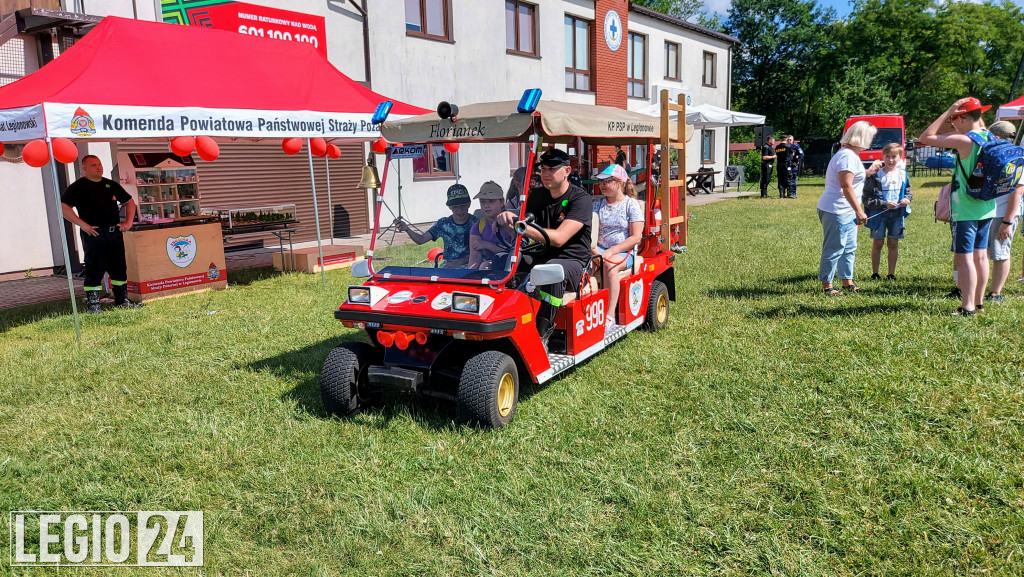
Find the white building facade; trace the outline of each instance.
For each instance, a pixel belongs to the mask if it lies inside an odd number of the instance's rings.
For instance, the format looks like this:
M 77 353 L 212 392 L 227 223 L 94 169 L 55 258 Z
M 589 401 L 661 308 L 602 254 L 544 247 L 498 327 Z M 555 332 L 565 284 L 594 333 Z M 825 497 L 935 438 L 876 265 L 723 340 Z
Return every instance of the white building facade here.
M 254 0 L 248 4 L 223 2 L 238 7 L 252 6 L 250 12 L 285 10 L 323 21 L 318 37 L 303 40 L 317 43 L 332 64 L 345 74 L 385 96 L 433 110 L 441 100 L 456 104 L 519 99 L 525 89 L 542 88 L 543 99 L 642 110 L 657 102 L 660 89 L 685 95 L 689 105 L 708 103 L 728 109 L 731 95 L 731 51 L 737 39 L 618 0 Z M 433 149 L 429 158 L 392 160 L 385 199 L 391 211 L 421 224 L 449 214 L 443 201 L 447 187 L 458 181 L 474 192 L 488 179 L 506 186 L 513 171 L 523 163 L 523 151 L 516 145 L 466 144 L 455 154 Z M 53 188 L 48 172 L 9 162 L 0 162 L 0 178 L 6 209 L 0 213 L 0 240 L 6 247 L 0 258 L 0 275 L 52 268 L 62 262 Z M 158 0 L 59 1 L 64 11 L 209 25 L 211 18 L 201 16 L 211 3 L 182 1 L 164 8 Z M 344 230 L 324 230 L 336 236 L 365 233 L 371 226 L 372 209 L 367 194 L 355 190 L 359 171 L 370 147 L 344 149 L 349 162 L 339 175 L 330 169 L 337 207 L 353 219 Z M 728 137 L 725 129 L 697 131 L 688 146 L 687 171 L 704 165 L 724 172 Z M 219 176 L 211 171 L 242 174 L 253 162 L 232 158 L 229 146 L 216 162 L 199 164 L 202 205 L 241 198 L 217 190 Z M 38 39 L 24 34 L 0 46 L 0 52 L 15 54 L 20 43 L 25 75 L 39 68 Z M 109 144 L 95 144 L 79 148 L 101 156 L 109 170 L 116 155 Z M 609 162 L 603 150 L 581 168 L 585 178 Z M 295 158 L 268 153 L 280 143 L 267 143 L 261 163 L 296 162 Z M 312 205 L 309 191 L 295 193 L 296 204 Z M 152 143 L 140 151 L 166 150 L 166 143 Z M 7 71 L 0 82 L 13 81 L 18 71 Z M 258 179 L 271 178 L 276 171 L 254 172 Z M 68 182 L 77 178 L 77 167 L 68 167 Z M 322 213 L 328 199 L 317 191 Z M 634 156 L 633 166 L 647 162 Z M 259 33 L 250 25 L 245 33 Z

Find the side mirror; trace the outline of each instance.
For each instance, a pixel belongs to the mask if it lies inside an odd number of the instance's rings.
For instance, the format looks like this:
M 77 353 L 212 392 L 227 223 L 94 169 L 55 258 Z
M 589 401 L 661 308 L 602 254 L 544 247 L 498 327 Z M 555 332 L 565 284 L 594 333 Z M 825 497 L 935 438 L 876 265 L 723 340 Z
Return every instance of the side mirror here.
M 351 267 L 351 273 L 354 278 L 366 278 L 371 277 L 369 265 L 369 261 L 364 259 L 355 262 Z
M 533 267 L 530 274 L 530 283 L 535 286 L 542 286 L 560 283 L 564 280 L 565 276 L 564 270 L 561 265 L 555 264 L 540 264 Z

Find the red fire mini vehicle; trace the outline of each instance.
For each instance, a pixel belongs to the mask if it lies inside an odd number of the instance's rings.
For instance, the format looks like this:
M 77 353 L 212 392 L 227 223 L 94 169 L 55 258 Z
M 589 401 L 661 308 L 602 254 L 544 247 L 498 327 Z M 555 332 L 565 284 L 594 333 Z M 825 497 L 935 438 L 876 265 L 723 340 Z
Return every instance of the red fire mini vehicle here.
M 345 343 L 330 351 L 319 378 L 324 408 L 336 414 L 349 414 L 384 391 L 397 391 L 428 395 L 456 401 L 459 422 L 495 428 L 508 424 L 514 416 L 522 382 L 544 383 L 602 351 L 637 328 L 656 330 L 668 323 L 669 301 L 675 299 L 674 255 L 669 243 L 685 242 L 685 194 L 678 198 L 682 181 L 663 182 L 660 195 L 653 194 L 654 187 L 649 178 L 637 188 L 653 191 L 643 195 L 646 217 L 645 236 L 637 248 L 634 265 L 615 279 L 601 279 L 601 266 L 586 269 L 577 294 L 567 293 L 557 312 L 554 333 L 546 348 L 534 324 L 540 303 L 531 288 L 562 281 L 565 273 L 559 265 L 535 264 L 527 278 L 515 274 L 523 251 L 543 252 L 545 243 L 524 247 L 522 232 L 529 223 L 525 210 L 526 191 L 521 195 L 518 235 L 503 270 L 442 269 L 429 259 L 423 266 L 396 266 L 374 258 L 374 245 L 353 269 L 355 277 L 370 277 L 361 285 L 348 287 L 347 299 L 334 313 L 344 326 L 366 330 L 369 343 Z M 586 145 L 648 145 L 649 160 L 655 143 L 680 149 L 679 158 L 685 158 L 685 144 L 668 136 L 691 127 L 670 126 L 665 111 L 663 120 L 614 108 L 540 101 L 534 110 L 519 112 L 515 101 L 467 105 L 453 117 L 450 110 L 382 124 L 382 133 L 389 142 L 415 143 L 530 142 L 529 167 L 542 142 L 575 143 L 580 137 Z M 617 326 L 606 332 L 605 318 L 610 309 L 608 284 L 621 283 Z M 679 204 L 683 216 L 661 220 L 660 200 L 668 200 L 670 185 Z M 374 231 L 376 240 L 382 200 L 378 195 Z M 668 174 L 668 154 L 663 154 L 663 174 Z

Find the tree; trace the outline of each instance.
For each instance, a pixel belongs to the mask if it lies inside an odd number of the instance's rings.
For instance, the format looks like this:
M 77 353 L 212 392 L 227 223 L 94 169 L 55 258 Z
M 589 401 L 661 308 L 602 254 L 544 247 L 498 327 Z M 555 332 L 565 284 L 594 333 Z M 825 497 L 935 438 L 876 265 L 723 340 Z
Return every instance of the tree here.
M 704 3 L 699 0 L 633 0 L 632 3 L 644 6 L 653 10 L 684 20 L 689 20 L 695 16 L 699 16 L 703 14 L 704 10 Z
M 805 93 L 808 87 L 807 77 L 815 73 L 820 57 L 820 46 L 826 37 L 834 12 L 830 9 L 821 12 L 813 0 L 734 0 L 725 23 L 725 31 L 744 43 L 734 50 L 733 69 L 734 102 L 741 110 L 766 115 L 768 123 L 788 131 L 806 134 L 811 127 L 806 111 Z

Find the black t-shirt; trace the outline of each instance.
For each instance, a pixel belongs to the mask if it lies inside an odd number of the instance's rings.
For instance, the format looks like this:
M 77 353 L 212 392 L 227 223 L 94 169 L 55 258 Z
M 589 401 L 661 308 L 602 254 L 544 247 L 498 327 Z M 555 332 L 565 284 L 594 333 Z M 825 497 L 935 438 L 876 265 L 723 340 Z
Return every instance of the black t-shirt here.
M 133 198 L 119 183 L 103 177 L 98 183 L 83 177 L 68 186 L 61 198 L 62 203 L 75 207 L 80 218 L 91 226 L 104 228 L 117 225 L 120 221 L 119 208 L 118 203 L 124 204 Z
M 789 146 L 785 143 L 776 143 L 775 152 L 777 159 L 781 166 L 785 165 L 789 158 L 790 151 Z
M 543 256 L 544 260 L 561 258 L 577 260 L 584 263 L 590 257 L 593 211 L 593 203 L 592 196 L 584 191 L 581 187 L 570 184 L 569 189 L 557 199 L 552 199 L 550 192 L 544 188 L 532 188 L 527 199 L 526 212 L 534 215 L 538 224 L 545 229 L 557 229 L 565 219 L 575 220 L 583 223 L 583 227 L 561 247 L 551 247 Z
M 761 148 L 761 155 L 762 157 L 775 155 L 775 151 L 772 146 L 768 144 L 764 144 Z M 762 158 L 762 163 L 769 164 L 774 162 L 774 158 L 765 160 L 767 159 Z

